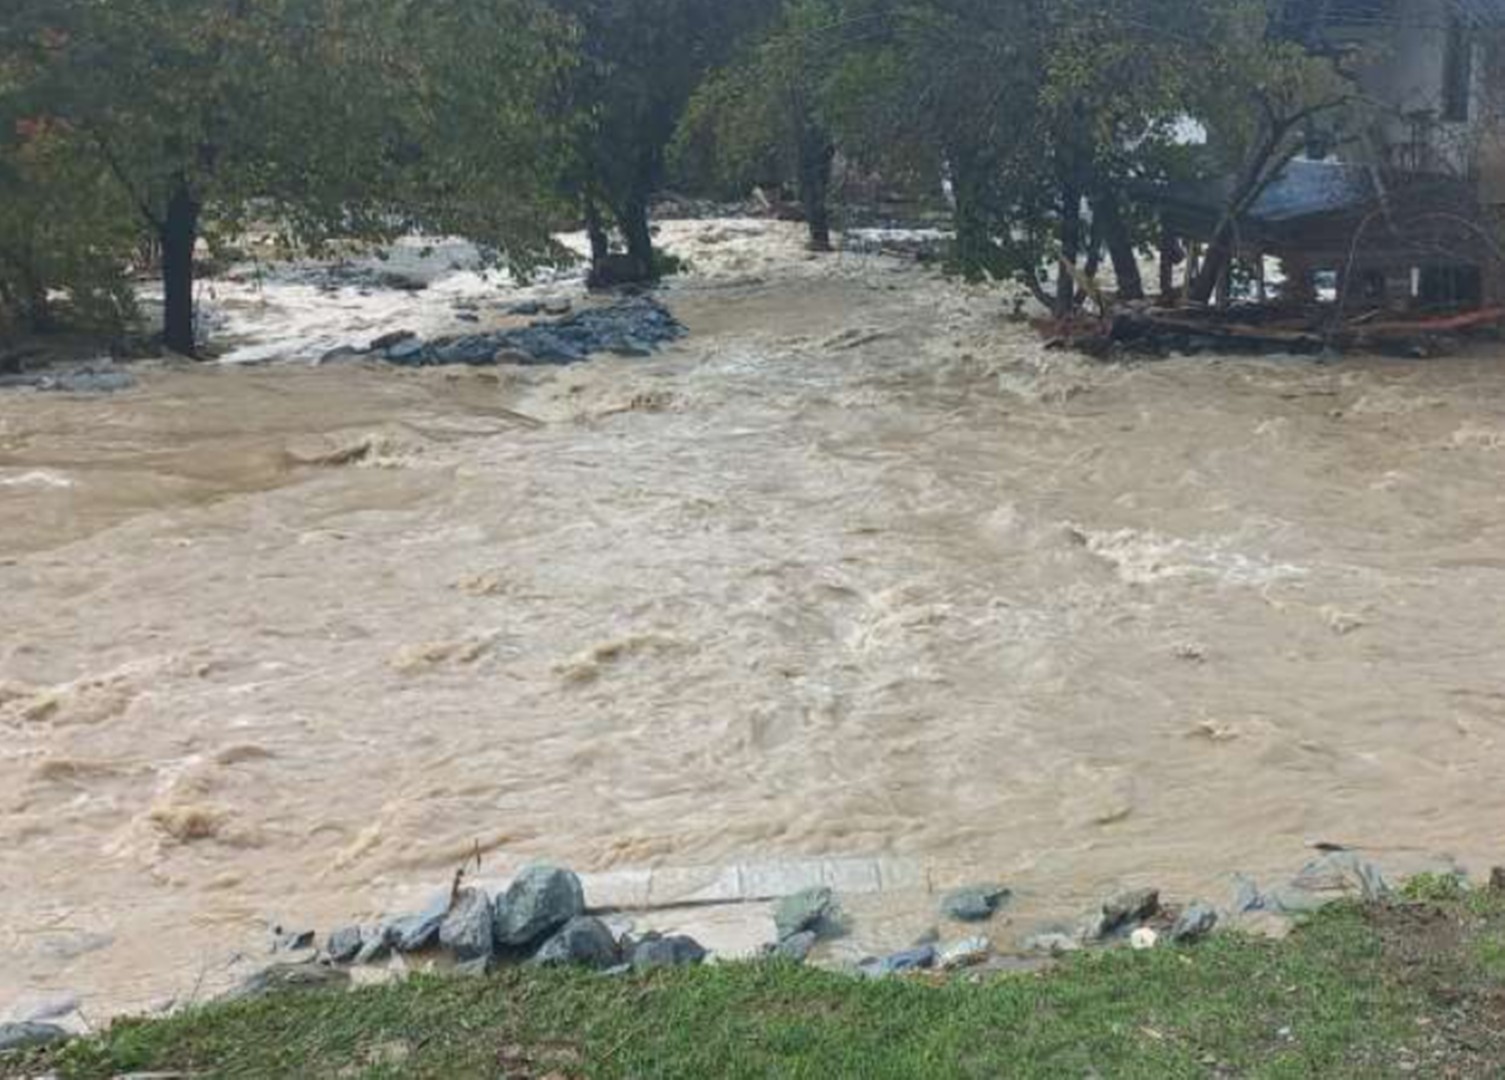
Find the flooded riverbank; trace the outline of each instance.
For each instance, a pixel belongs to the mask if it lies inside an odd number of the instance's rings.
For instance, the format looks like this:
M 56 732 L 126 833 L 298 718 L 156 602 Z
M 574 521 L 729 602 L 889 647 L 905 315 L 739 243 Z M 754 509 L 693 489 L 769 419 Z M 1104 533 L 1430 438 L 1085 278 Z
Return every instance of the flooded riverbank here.
M 887 258 L 807 259 L 791 225 L 712 221 L 670 226 L 669 245 L 697 268 L 663 296 L 692 334 L 652 359 L 604 358 L 572 369 L 397 369 L 359 364 L 144 370 L 139 387 L 114 397 L 0 396 L 0 1004 L 69 993 L 96 1017 L 212 986 L 236 953 L 262 950 L 272 921 L 335 925 L 417 880 L 440 882 L 475 848 L 499 872 L 545 855 L 593 872 L 795 856 L 894 856 L 923 864 L 934 881 L 999 878 L 1045 907 L 1067 908 L 1123 881 L 1225 899 L 1230 871 L 1287 871 L 1313 839 L 1363 846 L 1381 860 L 1449 853 L 1480 870 L 1497 848 L 1505 705 L 1498 595 L 1505 583 L 1505 364 L 1491 354 L 1428 363 L 1180 360 L 1117 368 L 1044 351 L 998 299 Z M 270 287 L 236 333 L 281 319 Z M 319 352 L 353 332 L 332 327 Z

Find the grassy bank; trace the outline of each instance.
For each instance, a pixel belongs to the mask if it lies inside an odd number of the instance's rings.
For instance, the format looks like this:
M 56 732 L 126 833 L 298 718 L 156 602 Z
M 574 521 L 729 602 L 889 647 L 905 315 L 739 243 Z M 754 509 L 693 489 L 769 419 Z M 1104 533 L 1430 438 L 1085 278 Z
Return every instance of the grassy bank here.
M 352 993 L 288 996 L 204 1009 L 161 1021 L 117 1023 L 108 1033 L 52 1054 L 0 1063 L 0 1075 L 103 1077 L 136 1070 L 203 1076 L 526 1077 L 947 1077 L 1357 1077 L 1403 1075 L 1478 1077 L 1505 1075 L 1505 900 L 1495 894 L 1445 895 L 1381 907 L 1330 909 L 1281 943 L 1224 935 L 1194 949 L 1084 954 L 1045 974 L 960 977 L 945 981 L 862 981 L 784 965 L 728 965 L 617 979 L 515 968 L 485 979 L 422 978 Z

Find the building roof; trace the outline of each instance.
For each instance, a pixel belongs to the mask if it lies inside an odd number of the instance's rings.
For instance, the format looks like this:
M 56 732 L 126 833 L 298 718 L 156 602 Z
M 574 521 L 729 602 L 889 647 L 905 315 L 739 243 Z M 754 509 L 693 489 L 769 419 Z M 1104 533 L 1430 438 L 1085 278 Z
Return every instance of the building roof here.
M 1349 163 L 1312 161 L 1300 159 L 1288 163 L 1279 176 L 1267 186 L 1243 218 L 1245 225 L 1279 225 L 1303 218 L 1357 209 L 1373 201 L 1376 193 L 1371 171 L 1365 167 Z M 1143 194 L 1152 202 L 1187 214 L 1215 219 L 1222 215 L 1232 193 L 1233 178 L 1220 178 L 1215 180 L 1174 183 L 1143 190 Z

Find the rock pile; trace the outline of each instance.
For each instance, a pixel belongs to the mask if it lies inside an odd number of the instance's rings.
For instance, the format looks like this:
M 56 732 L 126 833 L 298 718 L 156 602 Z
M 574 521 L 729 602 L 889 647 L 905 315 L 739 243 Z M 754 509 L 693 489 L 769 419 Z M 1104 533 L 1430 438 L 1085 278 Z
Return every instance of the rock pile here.
M 501 964 L 531 963 L 546 966 L 579 966 L 601 971 L 643 970 L 699 964 L 708 956 L 705 949 L 691 938 L 650 933 L 638 938 L 615 932 L 605 921 L 587 913 L 581 880 L 570 870 L 539 864 L 522 870 L 505 892 L 494 897 L 479 887 L 462 888 L 438 898 L 422 911 L 390 917 L 373 926 L 345 926 L 328 933 L 317 953 L 302 963 L 280 963 L 255 974 L 231 994 L 237 998 L 272 992 L 348 984 L 348 967 L 379 963 L 394 955 L 445 953 L 461 974 L 482 974 Z
M 649 297 L 630 297 L 606 306 L 588 309 L 554 321 L 541 321 L 520 329 L 450 336 L 424 341 L 411 332 L 400 331 L 384 335 L 371 342 L 370 353 L 391 363 L 407 366 L 514 364 L 532 366 L 567 365 L 582 362 L 599 352 L 630 357 L 649 357 L 660 347 L 688 333 L 663 304 Z M 568 307 L 539 304 L 538 312 L 568 311 Z M 518 311 L 533 314 L 533 305 Z

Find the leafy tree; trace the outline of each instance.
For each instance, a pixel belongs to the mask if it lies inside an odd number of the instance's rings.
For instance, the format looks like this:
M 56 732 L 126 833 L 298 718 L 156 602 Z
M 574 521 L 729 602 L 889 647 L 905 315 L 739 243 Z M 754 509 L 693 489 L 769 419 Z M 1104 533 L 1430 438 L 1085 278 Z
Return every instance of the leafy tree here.
M 1188 290 L 1189 301 L 1206 304 L 1226 273 L 1234 253 L 1236 223 L 1294 158 L 1308 147 L 1314 124 L 1320 119 L 1328 128 L 1328 138 L 1336 142 L 1362 125 L 1366 108 L 1340 58 L 1318 54 L 1282 33 L 1282 14 L 1288 6 L 1275 0 L 1225 0 L 1215 31 L 1198 42 L 1204 57 L 1220 77 L 1196 85 L 1192 104 L 1211 134 L 1209 166 L 1217 173 L 1234 177 L 1232 189 L 1199 274 Z
M 41 121 L 22 118 L 6 125 L 12 136 L 0 144 L 0 323 L 31 331 L 51 330 L 63 326 L 112 331 L 122 328 L 134 315 L 134 293 L 126 271 L 135 251 L 136 233 L 117 186 L 90 158 L 77 153 L 65 135 Z M 57 311 L 56 295 L 64 295 L 67 312 Z
M 80 0 L 17 0 L 21 8 L 5 29 L 10 54 L 23 53 L 32 73 L 24 90 L 35 109 L 60 125 L 112 175 L 161 249 L 165 345 L 194 355 L 194 266 L 197 243 L 236 233 L 251 214 L 278 224 L 292 244 L 316 245 L 329 237 L 383 237 L 405 228 L 461 219 L 493 239 L 535 249 L 547 241 L 537 215 L 519 209 L 537 185 L 531 174 L 519 180 L 518 149 L 537 120 L 535 103 L 558 64 L 541 39 L 542 20 L 526 0 L 442 0 L 421 5 L 408 0 L 135 0 L 131 5 Z M 484 152 L 488 169 L 472 168 Z
M 693 97 L 675 142 L 681 158 L 696 154 L 709 159 L 712 170 L 725 178 L 745 179 L 758 168 L 772 165 L 782 180 L 794 180 L 808 225 L 811 250 L 831 251 L 830 218 L 828 200 L 836 149 L 834 135 L 823 114 L 825 83 L 833 71 L 832 60 L 840 45 L 840 8 L 831 0 L 786 0 L 777 18 L 765 35 L 726 66 L 711 74 Z
M 649 218 L 650 200 L 664 176 L 667 151 L 691 96 L 706 74 L 727 58 L 743 34 L 769 18 L 772 0 L 552 0 L 552 8 L 572 21 L 578 39 L 578 61 L 554 112 L 565 146 L 556 189 L 578 202 L 591 236 L 594 280 L 643 281 L 656 277 L 657 267 Z M 607 228 L 607 214 L 620 231 L 626 253 L 613 258 Z

